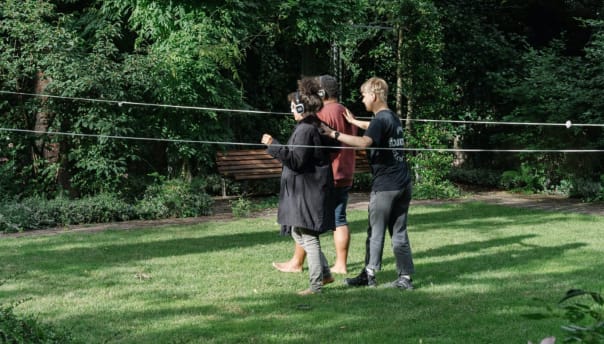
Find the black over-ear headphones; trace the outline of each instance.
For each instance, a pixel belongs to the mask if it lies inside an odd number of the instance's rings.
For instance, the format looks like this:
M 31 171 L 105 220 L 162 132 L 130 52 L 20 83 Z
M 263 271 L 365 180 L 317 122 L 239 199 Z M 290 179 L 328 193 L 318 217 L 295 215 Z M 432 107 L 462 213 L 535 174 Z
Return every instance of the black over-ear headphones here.
M 300 100 L 300 96 L 298 91 L 296 91 L 295 94 L 295 111 L 300 114 L 303 114 L 305 110 L 304 105 Z
M 324 98 L 326 97 L 326 93 L 323 87 L 322 78 L 324 77 L 322 76 L 323 75 L 319 76 L 319 82 L 320 88 L 318 92 L 319 97 L 323 99 Z

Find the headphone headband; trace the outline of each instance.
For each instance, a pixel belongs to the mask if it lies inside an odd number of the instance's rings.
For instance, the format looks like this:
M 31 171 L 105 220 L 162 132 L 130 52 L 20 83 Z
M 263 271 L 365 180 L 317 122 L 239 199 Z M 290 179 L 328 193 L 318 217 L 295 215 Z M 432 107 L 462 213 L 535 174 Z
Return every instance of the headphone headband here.
M 323 75 L 320 75 L 319 78 L 319 84 L 320 88 L 318 92 L 319 97 L 323 99 L 325 98 L 327 94 L 323 86 Z
M 299 91 L 296 91 L 295 94 L 295 111 L 300 114 L 303 114 L 305 110 L 304 104 L 300 101 L 300 96 Z

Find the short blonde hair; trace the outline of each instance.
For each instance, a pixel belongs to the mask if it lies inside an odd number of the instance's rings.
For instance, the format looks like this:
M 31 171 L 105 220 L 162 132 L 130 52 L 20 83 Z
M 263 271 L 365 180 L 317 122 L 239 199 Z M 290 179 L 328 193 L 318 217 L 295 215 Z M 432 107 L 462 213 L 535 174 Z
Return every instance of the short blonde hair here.
M 375 94 L 379 99 L 385 103 L 387 102 L 388 92 L 388 85 L 384 79 L 376 77 L 372 77 L 363 83 L 360 88 L 361 93 L 365 93 L 370 92 Z

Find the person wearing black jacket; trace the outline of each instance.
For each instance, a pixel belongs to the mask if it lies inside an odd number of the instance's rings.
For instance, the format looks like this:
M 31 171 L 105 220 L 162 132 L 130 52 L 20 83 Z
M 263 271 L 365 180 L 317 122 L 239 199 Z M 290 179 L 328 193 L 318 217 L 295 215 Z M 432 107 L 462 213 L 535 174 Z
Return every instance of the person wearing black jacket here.
M 328 263 L 321 249 L 319 234 L 335 229 L 335 206 L 332 195 L 334 185 L 329 146 L 334 146 L 336 142 L 322 135 L 319 130 L 321 122 L 315 114 L 322 108 L 322 101 L 318 94 L 320 87 L 313 78 L 304 78 L 298 82 L 298 90 L 289 96 L 293 114 L 297 124 L 286 145 L 281 144 L 269 134 L 263 134 L 261 142 L 267 145 L 267 152 L 283 163 L 280 185 L 280 190 L 277 220 L 280 225 L 291 228 L 292 238 L 306 251 L 310 278 L 310 288 L 297 293 L 303 295 L 320 293 L 324 284 L 334 282 Z

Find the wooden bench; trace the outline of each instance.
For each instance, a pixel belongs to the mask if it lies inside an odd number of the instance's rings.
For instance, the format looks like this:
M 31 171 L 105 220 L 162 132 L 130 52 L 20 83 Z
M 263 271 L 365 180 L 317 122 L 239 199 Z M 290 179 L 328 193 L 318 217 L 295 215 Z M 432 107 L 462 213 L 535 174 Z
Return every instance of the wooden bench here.
M 216 161 L 218 171 L 222 176 L 232 178 L 237 181 L 246 180 L 257 180 L 262 179 L 277 178 L 281 176 L 282 167 L 281 162 L 269 155 L 265 149 L 247 149 L 243 150 L 230 150 L 222 152 L 217 152 Z M 355 173 L 370 173 L 370 168 L 366 156 L 366 150 L 355 150 L 356 154 L 356 164 Z M 226 197 L 226 186 L 223 182 L 223 197 Z

